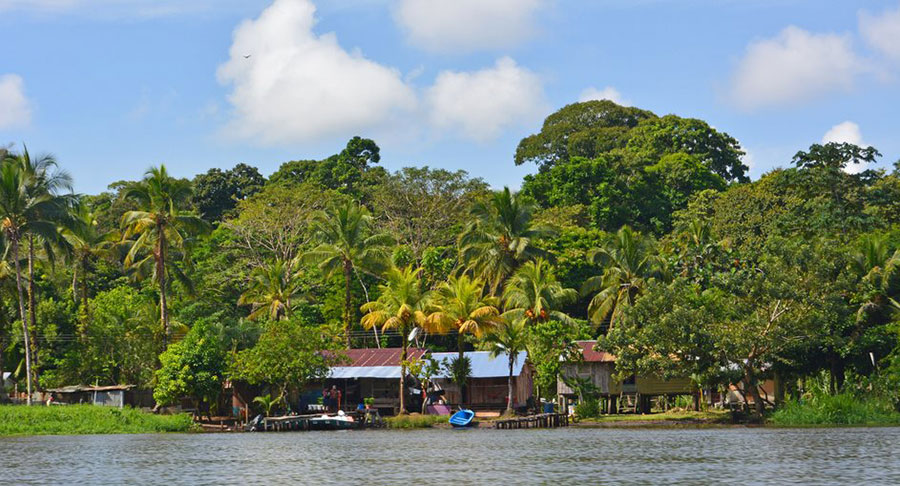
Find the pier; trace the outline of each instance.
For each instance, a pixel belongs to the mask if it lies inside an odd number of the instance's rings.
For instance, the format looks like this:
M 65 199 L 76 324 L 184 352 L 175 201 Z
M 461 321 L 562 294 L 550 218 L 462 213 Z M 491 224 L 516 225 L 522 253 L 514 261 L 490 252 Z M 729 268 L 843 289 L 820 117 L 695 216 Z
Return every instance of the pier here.
M 567 414 L 551 413 L 541 414 L 497 420 L 493 422 L 496 429 L 522 429 L 567 427 L 569 424 L 569 418 Z

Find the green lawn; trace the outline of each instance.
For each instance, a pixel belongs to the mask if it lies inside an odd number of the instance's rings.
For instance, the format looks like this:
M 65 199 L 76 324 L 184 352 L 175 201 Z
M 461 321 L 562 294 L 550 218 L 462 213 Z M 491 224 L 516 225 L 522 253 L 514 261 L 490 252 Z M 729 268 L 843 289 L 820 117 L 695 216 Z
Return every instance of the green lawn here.
M 85 405 L 49 406 L 38 405 L 34 406 L 6 405 L 0 407 L 0 436 L 19 435 L 68 435 L 180 432 L 190 431 L 194 427 L 190 416 L 186 414 L 174 415 L 157 415 L 129 408 L 119 409 L 108 407 Z

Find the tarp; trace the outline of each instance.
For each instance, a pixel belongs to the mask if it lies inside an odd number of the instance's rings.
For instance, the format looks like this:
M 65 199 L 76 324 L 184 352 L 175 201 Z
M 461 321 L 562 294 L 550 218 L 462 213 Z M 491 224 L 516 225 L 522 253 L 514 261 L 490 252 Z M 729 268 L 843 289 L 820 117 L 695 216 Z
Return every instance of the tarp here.
M 470 360 L 472 371 L 470 378 L 494 378 L 507 377 L 509 373 L 508 355 L 504 353 L 494 358 L 490 357 L 490 352 L 484 351 L 464 352 L 464 355 Z M 513 368 L 513 376 L 517 376 L 521 374 L 527 355 L 524 350 L 517 355 Z M 449 362 L 457 357 L 459 353 L 453 352 L 442 352 L 440 353 L 432 353 L 431 357 L 439 362 L 445 359 Z M 439 377 L 446 378 L 450 378 L 446 373 L 442 373 Z

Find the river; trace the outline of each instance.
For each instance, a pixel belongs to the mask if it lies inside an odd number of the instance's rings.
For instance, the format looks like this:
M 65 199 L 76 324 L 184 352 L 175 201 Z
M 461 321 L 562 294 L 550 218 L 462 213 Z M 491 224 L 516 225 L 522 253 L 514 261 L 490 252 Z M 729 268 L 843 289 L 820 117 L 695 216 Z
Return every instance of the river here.
M 13 437 L 0 439 L 0 480 L 5 484 L 166 484 L 170 485 L 273 484 L 325 484 L 331 482 L 356 485 L 503 484 L 834 484 L 900 485 L 900 428 L 788 429 L 744 428 L 704 429 L 599 429 L 573 428 L 550 430 L 453 430 L 437 429 L 406 431 L 379 430 L 330 432 Z

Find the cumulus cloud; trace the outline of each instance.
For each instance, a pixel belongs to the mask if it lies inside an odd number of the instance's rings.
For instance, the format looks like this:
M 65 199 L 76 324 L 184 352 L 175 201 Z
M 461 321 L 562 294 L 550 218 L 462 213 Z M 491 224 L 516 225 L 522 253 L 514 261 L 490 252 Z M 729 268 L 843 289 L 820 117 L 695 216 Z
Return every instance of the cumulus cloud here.
M 859 19 L 859 29 L 861 35 L 868 45 L 881 52 L 892 59 L 900 61 L 900 6 L 896 10 L 885 10 L 881 15 L 874 15 L 866 11 L 860 12 Z
M 791 25 L 774 38 L 755 41 L 748 46 L 745 54 L 738 64 L 732 79 L 730 97 L 738 107 L 748 110 L 764 107 L 802 102 L 834 91 L 849 91 L 853 86 L 855 77 L 865 69 L 863 63 L 853 51 L 850 36 L 830 34 L 815 34 Z
M 433 86 L 428 89 L 426 95 L 431 121 L 436 128 L 459 132 L 462 136 L 479 141 L 484 141 L 497 137 L 505 128 L 534 121 L 547 112 L 541 80 L 535 73 L 519 66 L 510 57 L 503 57 L 492 67 L 473 72 L 444 71 L 439 74 Z
M 535 15 L 548 0 L 399 0 L 394 12 L 395 20 L 406 33 L 410 43 L 425 50 L 441 52 L 468 51 L 487 49 L 508 48 L 530 37 L 535 31 Z
M 25 96 L 23 79 L 19 76 L 14 74 L 4 74 L 0 76 L 0 129 L 7 129 L 27 126 L 31 120 L 31 108 L 28 98 Z
M 598 89 L 594 87 L 589 87 L 582 91 L 579 97 L 579 101 L 582 102 L 596 100 L 608 100 L 623 106 L 630 106 L 630 101 L 622 97 L 621 93 L 613 87 L 607 86 L 602 89 Z
M 257 139 L 264 143 L 296 142 L 331 136 L 347 136 L 382 125 L 396 114 L 414 110 L 417 102 L 414 90 L 404 82 L 400 72 L 367 59 L 358 51 L 348 52 L 340 46 L 334 33 L 316 35 L 312 30 L 316 22 L 314 5 L 308 0 L 277 0 L 255 19 L 245 21 L 235 30 L 229 60 L 218 68 L 218 80 L 232 88 L 228 98 L 235 112 L 229 131 L 243 137 Z
M 849 143 L 863 147 L 867 146 L 863 139 L 859 125 L 851 121 L 845 121 L 830 128 L 824 135 L 822 139 L 822 144 L 833 143 Z M 866 168 L 864 164 L 850 164 L 844 170 L 849 173 L 857 173 L 861 172 Z

